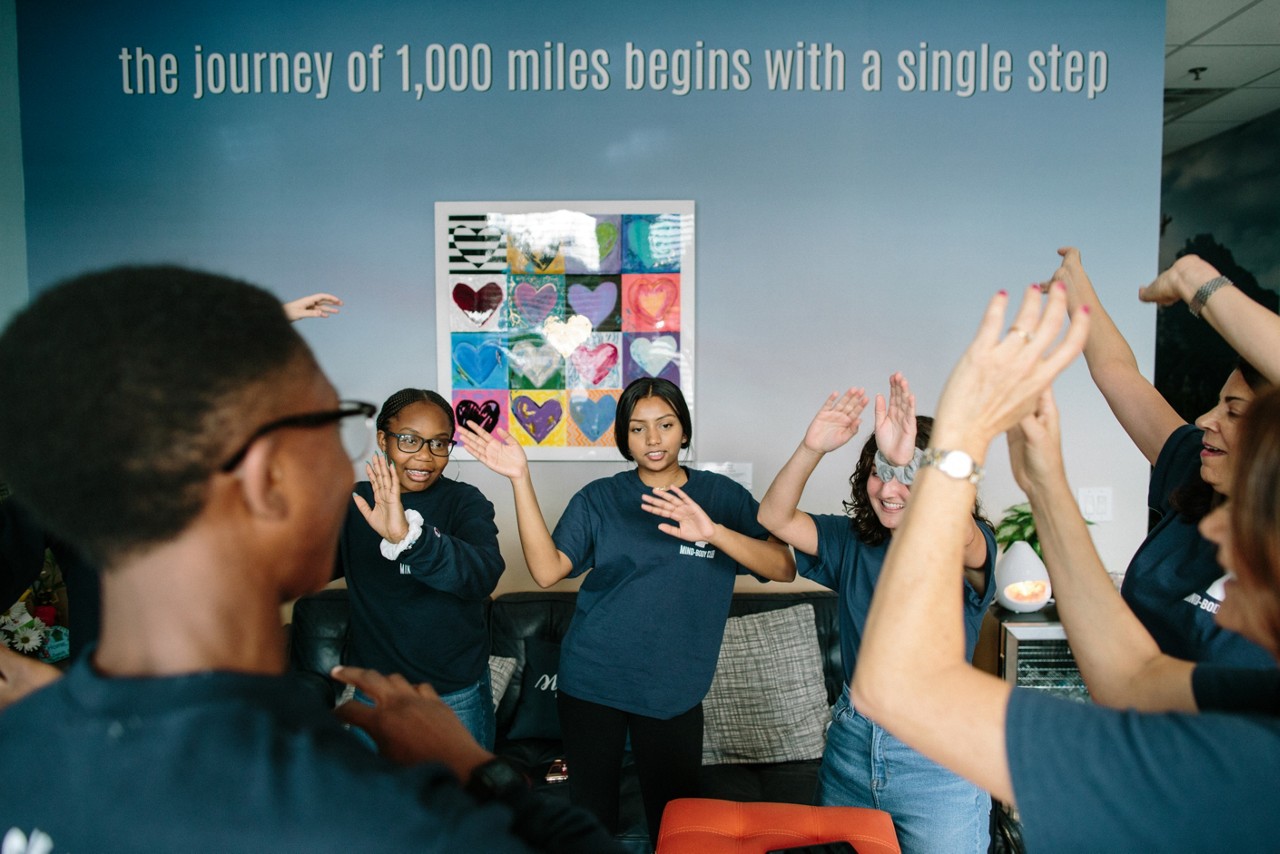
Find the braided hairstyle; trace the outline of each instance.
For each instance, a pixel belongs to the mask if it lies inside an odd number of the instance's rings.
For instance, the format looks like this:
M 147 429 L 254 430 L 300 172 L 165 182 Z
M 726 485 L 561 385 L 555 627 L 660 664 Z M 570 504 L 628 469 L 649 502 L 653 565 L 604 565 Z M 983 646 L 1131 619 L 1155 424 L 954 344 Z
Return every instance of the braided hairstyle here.
M 404 388 L 392 394 L 383 404 L 376 421 L 377 429 L 385 433 L 390 433 L 390 421 L 411 404 L 422 402 L 433 404 L 442 410 L 448 420 L 450 436 L 456 431 L 456 420 L 452 407 L 440 394 L 431 390 L 415 388 Z

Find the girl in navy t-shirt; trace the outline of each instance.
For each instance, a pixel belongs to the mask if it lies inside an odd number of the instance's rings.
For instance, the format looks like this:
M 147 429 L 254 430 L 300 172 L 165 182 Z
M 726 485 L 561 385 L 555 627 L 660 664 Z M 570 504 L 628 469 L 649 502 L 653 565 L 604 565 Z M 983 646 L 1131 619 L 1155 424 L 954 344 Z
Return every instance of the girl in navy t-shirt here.
M 861 388 L 830 396 L 814 418 L 802 442 L 772 483 L 761 503 L 760 519 L 775 536 L 794 546 L 799 573 L 839 593 L 838 622 L 846 687 L 834 708 L 819 775 L 818 799 L 821 804 L 880 808 L 891 813 L 904 851 L 986 852 L 988 846 L 989 796 L 980 788 L 914 751 L 852 707 L 848 692 L 870 604 L 892 536 L 906 512 L 914 476 L 931 431 L 932 419 L 916 416 L 914 397 L 901 373 L 890 378 L 890 401 L 877 396 L 874 436 L 867 441 L 851 479 L 852 497 L 845 505 L 849 515 L 809 515 L 796 507 L 807 481 L 823 456 L 846 445 L 856 434 L 867 398 Z M 980 624 L 993 595 L 991 576 L 995 554 L 994 532 L 974 504 L 957 591 L 964 599 L 967 658 L 972 659 Z
M 702 747 L 702 700 L 710 686 L 737 573 L 749 571 L 763 578 L 791 581 L 796 570 L 789 551 L 756 521 L 758 505 L 746 489 L 722 475 L 685 468 L 678 459 L 691 440 L 690 412 L 679 388 L 668 380 L 645 378 L 632 382 L 622 393 L 616 410 L 615 435 L 618 450 L 637 468 L 591 482 L 574 495 L 552 534 L 538 505 L 525 452 L 499 428 L 492 436 L 467 423 L 459 433 L 466 450 L 489 468 L 512 480 L 521 545 L 531 574 L 542 588 L 587 572 L 578 593 L 574 617 L 562 644 L 557 699 L 573 801 L 593 811 L 610 830 L 617 832 L 621 763 L 629 734 L 652 840 L 656 840 L 663 807 L 671 799 L 698 795 Z

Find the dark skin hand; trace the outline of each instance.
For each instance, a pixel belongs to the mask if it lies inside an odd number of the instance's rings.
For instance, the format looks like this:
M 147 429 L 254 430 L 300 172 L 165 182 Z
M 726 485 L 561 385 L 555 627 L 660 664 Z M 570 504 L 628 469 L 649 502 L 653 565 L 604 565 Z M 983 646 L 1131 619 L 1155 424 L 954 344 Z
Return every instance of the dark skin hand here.
M 338 666 L 331 673 L 334 679 L 354 686 L 374 701 L 374 707 L 358 702 L 348 702 L 334 712 L 343 721 L 364 730 L 373 738 L 383 756 L 398 764 L 409 766 L 425 762 L 437 762 L 448 766 L 461 781 L 467 781 L 475 768 L 494 757 L 477 743 L 453 712 L 429 684 L 412 684 L 399 674 L 384 675 L 376 671 L 359 667 Z

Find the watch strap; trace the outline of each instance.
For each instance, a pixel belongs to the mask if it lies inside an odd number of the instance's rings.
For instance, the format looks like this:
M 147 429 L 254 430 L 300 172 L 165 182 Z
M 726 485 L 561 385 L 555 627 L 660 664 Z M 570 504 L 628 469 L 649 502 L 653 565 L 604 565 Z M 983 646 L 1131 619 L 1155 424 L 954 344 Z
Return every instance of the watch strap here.
M 1188 306 L 1191 314 L 1198 319 L 1210 297 L 1220 288 L 1234 284 L 1226 277 L 1220 275 L 1210 280 L 1199 287 L 1193 296 Z
M 957 480 L 963 480 L 975 485 L 980 482 L 984 474 L 984 468 L 977 464 L 969 454 L 964 451 L 929 448 L 924 453 L 921 461 L 922 465 L 936 468 L 947 476 Z M 959 460 L 962 464 L 967 463 L 967 472 L 949 470 L 951 460 Z
M 530 787 L 527 777 L 508 760 L 502 757 L 494 757 L 473 769 L 464 789 L 481 803 L 492 801 L 506 802 L 528 791 Z

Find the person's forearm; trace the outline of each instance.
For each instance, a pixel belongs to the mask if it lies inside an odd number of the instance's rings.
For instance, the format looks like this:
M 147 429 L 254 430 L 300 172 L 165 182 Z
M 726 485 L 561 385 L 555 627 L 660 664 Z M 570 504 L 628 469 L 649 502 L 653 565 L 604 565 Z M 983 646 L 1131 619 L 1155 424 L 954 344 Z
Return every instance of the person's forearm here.
M 539 505 L 530 475 L 526 474 L 512 480 L 519 535 L 524 556 L 531 575 L 540 587 L 549 587 L 568 576 L 572 568 L 567 559 L 556 547 Z
M 1252 365 L 1271 383 L 1280 382 L 1280 316 L 1256 302 L 1237 287 L 1224 287 L 1217 291 L 1205 305 L 1201 316 L 1211 324 L 1243 359 Z
M 761 577 L 777 581 L 789 582 L 795 579 L 795 562 L 790 550 L 785 544 L 770 540 L 758 540 L 716 522 L 714 536 L 708 542 L 748 570 Z
M 505 566 L 496 538 L 496 529 L 490 520 L 478 520 L 471 528 L 481 528 L 486 521 L 490 535 L 473 541 L 468 538 L 469 531 L 460 531 L 453 534 L 438 533 L 428 525 L 417 544 L 397 559 L 408 568 L 414 578 L 435 589 L 447 591 L 465 599 L 482 600 L 489 597 L 503 573 Z
M 807 554 L 815 554 L 817 547 L 817 533 L 811 519 L 798 510 L 798 504 L 808 480 L 824 454 L 808 449 L 802 442 L 775 477 L 760 503 L 757 520 L 775 536 Z
M 1104 307 L 1087 276 L 1074 276 L 1068 291 L 1069 302 L 1072 312 L 1080 305 L 1089 305 L 1091 324 L 1083 351 L 1092 379 L 1123 428 L 1152 465 L 1168 437 L 1183 421 L 1141 372 L 1132 349 Z
M 962 604 L 952 573 L 938 571 L 940 567 L 960 567 L 971 524 L 968 510 L 974 502 L 975 487 L 930 468 L 918 472 L 904 524 L 894 535 L 871 606 L 851 689 L 854 706 L 922 754 L 966 777 L 1008 803 L 1013 797 L 1004 741 L 1004 718 L 1010 687 L 1004 681 L 972 669 L 966 660 Z M 978 460 L 985 448 L 939 443 L 938 447 L 966 450 Z
M 1052 583 L 1058 611 L 1076 661 L 1095 702 L 1119 708 L 1133 707 L 1147 711 L 1194 711 L 1196 707 L 1191 687 L 1192 664 L 1165 656 L 1119 594 L 1099 559 L 1065 476 L 1056 476 L 1046 483 L 1032 486 L 1029 496 L 1037 530 Z

